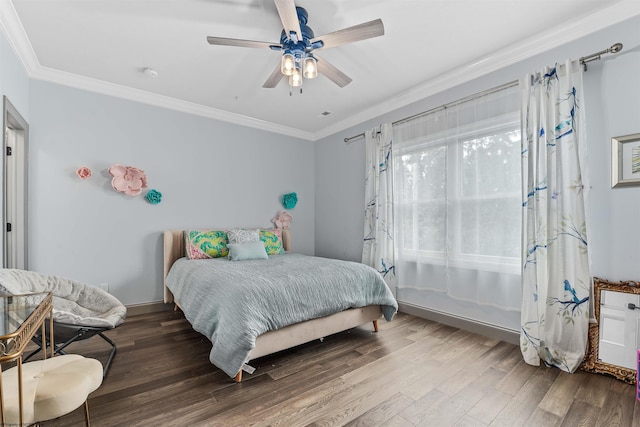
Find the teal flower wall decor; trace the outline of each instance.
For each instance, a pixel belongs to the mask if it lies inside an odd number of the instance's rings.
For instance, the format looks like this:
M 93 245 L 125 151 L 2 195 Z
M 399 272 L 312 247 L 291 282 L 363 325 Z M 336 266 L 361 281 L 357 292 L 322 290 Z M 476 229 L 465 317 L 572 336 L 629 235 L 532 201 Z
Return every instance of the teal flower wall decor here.
M 295 192 L 291 192 L 293 193 L 289 193 L 282 196 L 282 203 L 285 209 L 293 209 L 296 205 L 298 200 L 297 195 Z
M 162 198 L 162 193 L 154 189 L 152 189 L 145 195 L 145 199 L 151 204 L 155 205 L 161 202 Z

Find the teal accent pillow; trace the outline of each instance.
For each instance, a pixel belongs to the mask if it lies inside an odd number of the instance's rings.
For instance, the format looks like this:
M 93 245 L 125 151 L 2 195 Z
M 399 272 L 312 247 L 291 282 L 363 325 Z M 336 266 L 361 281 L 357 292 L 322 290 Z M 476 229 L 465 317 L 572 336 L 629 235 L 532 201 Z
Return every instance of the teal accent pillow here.
M 282 242 L 281 235 L 281 230 L 277 229 L 273 229 L 271 230 L 260 230 L 260 239 L 264 244 L 264 246 L 268 255 L 272 255 L 281 254 L 285 253 Z
M 205 259 L 223 257 L 228 256 L 228 247 L 227 249 L 228 240 L 227 233 L 223 230 L 184 230 L 185 242 L 185 246 L 187 258 L 192 259 Z
M 256 242 L 227 244 L 229 251 L 228 259 L 234 261 L 262 259 L 269 259 L 264 245 L 261 241 Z

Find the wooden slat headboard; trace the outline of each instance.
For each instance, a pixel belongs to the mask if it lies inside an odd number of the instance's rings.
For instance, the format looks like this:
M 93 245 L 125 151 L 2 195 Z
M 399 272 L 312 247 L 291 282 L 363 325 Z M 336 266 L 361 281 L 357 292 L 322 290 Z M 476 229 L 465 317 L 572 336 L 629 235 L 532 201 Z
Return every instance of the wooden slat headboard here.
M 185 256 L 184 235 L 184 230 L 166 230 L 163 234 L 164 245 L 163 256 L 164 257 L 163 264 L 164 301 L 166 303 L 173 303 L 174 301 L 173 295 L 166 285 L 166 278 L 173 263 L 177 260 Z M 291 235 L 289 230 L 282 230 L 282 234 L 283 246 L 286 251 L 291 251 Z

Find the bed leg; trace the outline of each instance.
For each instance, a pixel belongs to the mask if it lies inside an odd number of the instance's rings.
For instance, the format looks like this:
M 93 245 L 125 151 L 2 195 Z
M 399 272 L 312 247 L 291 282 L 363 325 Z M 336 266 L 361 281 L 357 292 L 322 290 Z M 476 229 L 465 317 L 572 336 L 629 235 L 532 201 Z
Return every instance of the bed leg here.
M 240 370 L 236 375 L 233 382 L 240 383 L 242 379 L 242 370 Z
M 178 311 L 178 307 L 177 304 L 174 303 L 174 306 L 173 311 L 176 312 Z
M 378 320 L 373 320 L 373 324 L 374 330 L 375 332 L 379 332 Z

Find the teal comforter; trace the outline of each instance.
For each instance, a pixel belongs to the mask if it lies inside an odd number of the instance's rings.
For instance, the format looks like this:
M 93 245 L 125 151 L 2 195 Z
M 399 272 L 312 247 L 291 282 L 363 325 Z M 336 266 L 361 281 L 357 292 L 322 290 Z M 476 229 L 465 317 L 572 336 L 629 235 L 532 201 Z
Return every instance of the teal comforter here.
M 360 263 L 287 253 L 260 260 L 230 261 L 225 258 L 202 260 L 189 260 L 183 258 L 175 262 L 167 277 L 167 284 L 194 329 L 209 338 L 213 345 L 210 354 L 210 361 L 233 378 L 247 360 L 249 353 L 254 347 L 257 336 L 271 330 L 308 320 L 333 314 L 349 308 L 371 305 L 381 305 L 385 320 L 391 321 L 397 310 L 397 302 L 381 276 L 375 269 Z

